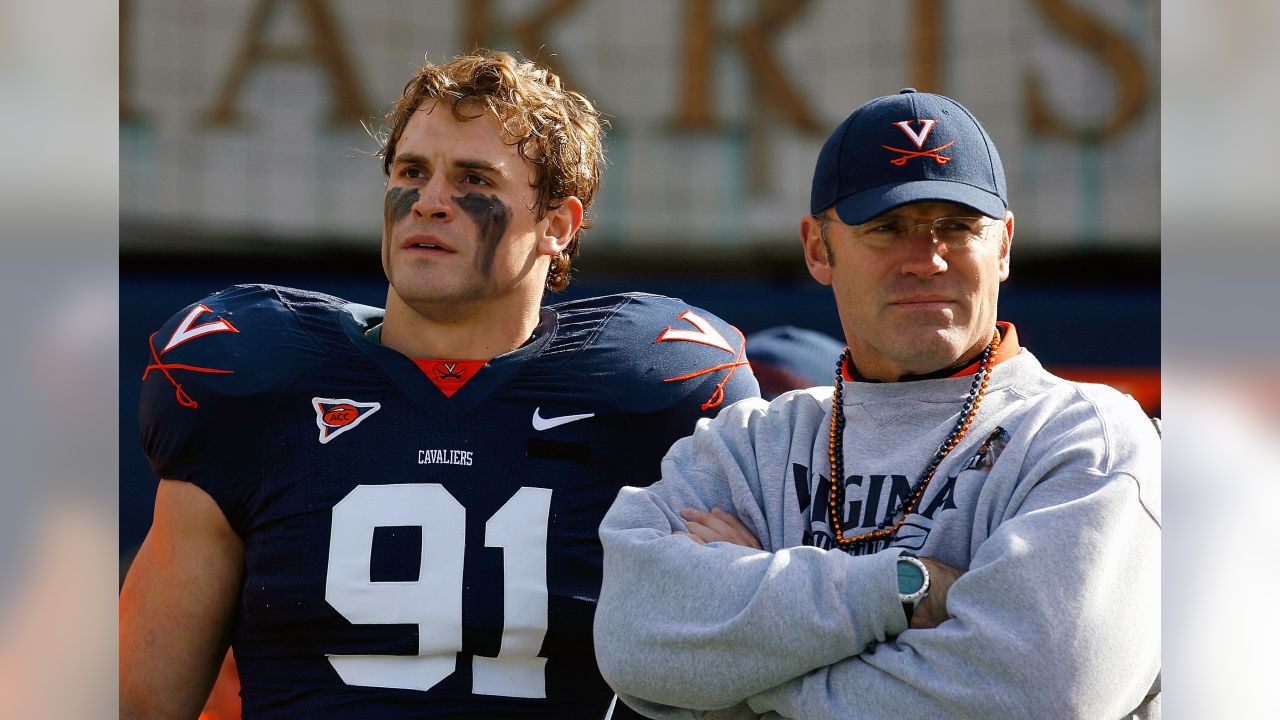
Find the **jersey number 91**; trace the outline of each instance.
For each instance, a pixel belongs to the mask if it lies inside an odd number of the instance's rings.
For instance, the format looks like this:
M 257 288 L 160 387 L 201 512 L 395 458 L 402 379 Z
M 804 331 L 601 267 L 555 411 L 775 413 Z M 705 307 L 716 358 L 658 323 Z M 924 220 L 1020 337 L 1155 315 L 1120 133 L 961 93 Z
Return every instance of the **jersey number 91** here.
M 326 602 L 354 624 L 415 624 L 419 630 L 417 656 L 387 655 L 328 655 L 328 659 L 345 684 L 426 691 L 454 672 L 462 643 L 462 608 L 466 510 L 441 484 L 359 485 L 334 506 L 326 582 Z M 552 490 L 522 486 L 486 523 L 485 546 L 503 548 L 503 629 L 498 657 L 471 656 L 474 694 L 532 698 L 545 698 L 545 659 L 538 656 L 547 628 L 548 606 L 546 567 L 548 522 Z M 369 578 L 375 528 L 413 525 L 422 529 L 419 579 L 409 582 L 374 582 Z

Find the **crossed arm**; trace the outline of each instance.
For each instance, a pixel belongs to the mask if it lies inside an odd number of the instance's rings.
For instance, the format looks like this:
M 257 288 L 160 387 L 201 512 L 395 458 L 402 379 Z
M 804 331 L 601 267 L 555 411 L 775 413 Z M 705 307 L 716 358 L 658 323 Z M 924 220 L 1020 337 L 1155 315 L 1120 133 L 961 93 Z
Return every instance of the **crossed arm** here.
M 699 486 L 710 498 L 702 507 L 732 507 L 742 528 L 711 512 L 679 514 L 677 510 L 696 504 L 685 485 L 623 490 L 600 531 L 605 548 L 605 579 L 596 619 L 596 647 L 602 673 L 628 704 L 655 718 L 926 718 L 1119 717 L 1141 704 L 1159 665 L 1158 566 L 1148 561 L 1158 550 L 1158 530 L 1133 499 L 1134 484 L 1097 477 L 1063 475 L 1045 484 L 1024 503 L 1027 511 L 1007 518 L 976 549 L 968 568 L 947 587 L 942 622 L 933 628 L 907 629 L 896 595 L 896 551 L 856 557 L 797 545 L 782 521 L 764 525 L 747 504 L 734 504 L 722 481 Z M 743 533 L 759 538 L 767 551 L 753 548 Z M 770 504 L 770 493 L 751 492 Z M 733 537 L 743 544 L 713 541 Z
M 710 512 L 688 507 L 680 513 L 689 531 L 682 533 L 700 545 L 713 542 L 725 542 L 758 550 L 762 549 L 758 539 L 732 514 L 719 507 L 714 507 Z M 947 619 L 946 599 L 950 587 L 964 572 L 942 562 L 928 558 L 920 558 L 929 571 L 930 582 L 929 591 L 925 598 L 915 609 L 910 619 L 909 628 L 923 629 L 936 627 Z

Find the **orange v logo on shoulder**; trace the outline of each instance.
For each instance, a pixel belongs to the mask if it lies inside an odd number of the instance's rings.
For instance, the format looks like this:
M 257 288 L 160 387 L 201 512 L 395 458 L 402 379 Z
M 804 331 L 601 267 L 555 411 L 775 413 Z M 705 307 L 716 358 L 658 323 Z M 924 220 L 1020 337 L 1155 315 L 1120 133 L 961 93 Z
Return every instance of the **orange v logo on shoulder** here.
M 697 330 L 677 330 L 669 326 L 656 338 L 655 342 L 672 341 L 688 341 L 707 345 L 721 349 L 731 354 L 735 354 L 735 351 L 722 334 L 718 331 L 706 320 L 691 310 L 687 310 L 677 317 L 691 324 Z
M 237 333 L 240 332 L 225 319 L 220 318 L 215 321 L 196 326 L 194 324 L 196 318 L 203 314 L 213 312 L 203 304 L 198 304 L 186 315 L 160 353 L 164 354 L 175 347 L 195 338 L 211 333 L 222 332 L 232 332 Z

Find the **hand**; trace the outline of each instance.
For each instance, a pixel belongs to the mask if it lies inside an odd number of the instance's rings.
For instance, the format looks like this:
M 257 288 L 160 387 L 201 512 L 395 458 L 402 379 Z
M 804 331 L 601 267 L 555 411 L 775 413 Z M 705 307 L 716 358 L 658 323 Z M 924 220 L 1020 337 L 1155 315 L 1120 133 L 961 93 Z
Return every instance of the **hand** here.
M 916 629 L 934 628 L 949 618 L 946 606 L 947 595 L 951 586 L 964 572 L 938 561 L 921 557 L 921 561 L 928 569 L 930 584 L 927 597 L 915 608 L 908 627 Z
M 711 512 L 689 509 L 681 510 L 681 516 L 685 521 L 689 532 L 683 533 L 700 544 L 721 541 L 756 549 L 762 549 L 757 539 L 736 517 L 719 507 L 714 507 Z

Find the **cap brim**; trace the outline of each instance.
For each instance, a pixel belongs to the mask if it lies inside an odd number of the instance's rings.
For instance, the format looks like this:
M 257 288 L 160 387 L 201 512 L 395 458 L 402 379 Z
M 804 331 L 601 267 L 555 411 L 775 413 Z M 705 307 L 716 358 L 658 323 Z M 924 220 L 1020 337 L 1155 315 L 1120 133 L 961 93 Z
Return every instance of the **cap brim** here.
M 907 182 L 870 188 L 843 198 L 835 203 L 833 207 L 841 221 L 848 225 L 857 225 L 868 221 L 894 208 L 905 204 L 930 201 L 959 203 L 972 207 L 988 217 L 1003 219 L 1007 210 L 1005 202 L 998 196 L 968 184 L 943 180 L 915 180 Z

